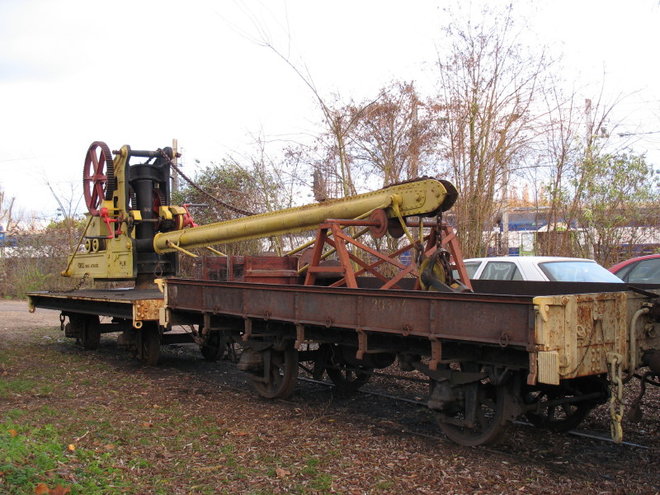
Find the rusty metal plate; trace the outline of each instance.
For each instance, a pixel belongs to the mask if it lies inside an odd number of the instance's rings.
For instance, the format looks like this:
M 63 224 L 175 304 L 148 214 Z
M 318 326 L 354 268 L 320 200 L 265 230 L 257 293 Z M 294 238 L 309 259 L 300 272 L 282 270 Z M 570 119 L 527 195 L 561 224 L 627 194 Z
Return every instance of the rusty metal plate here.
M 415 291 L 384 291 L 361 289 L 291 286 L 172 279 L 167 282 L 167 300 L 169 310 L 204 312 L 249 318 L 284 321 L 293 323 L 403 335 L 461 340 L 527 348 L 532 345 L 534 308 L 532 298 L 454 293 L 444 294 Z
M 80 290 L 68 292 L 35 292 L 28 294 L 30 307 L 57 310 L 64 312 L 107 316 L 130 319 L 134 318 L 134 304 L 148 300 L 146 304 L 163 306 L 163 294 L 157 289 L 110 289 L 108 290 Z M 153 311 L 144 309 L 148 314 L 152 315 Z M 156 315 L 154 319 L 158 319 L 156 309 Z
M 625 357 L 628 353 L 628 327 L 627 292 L 613 292 L 612 293 L 586 294 L 538 297 L 534 299 L 537 306 L 536 337 L 537 349 L 543 353 L 555 353 L 557 362 L 555 377 L 547 375 L 542 379 L 546 383 L 558 383 L 560 379 L 565 379 L 597 374 L 607 373 L 607 353 L 616 352 Z

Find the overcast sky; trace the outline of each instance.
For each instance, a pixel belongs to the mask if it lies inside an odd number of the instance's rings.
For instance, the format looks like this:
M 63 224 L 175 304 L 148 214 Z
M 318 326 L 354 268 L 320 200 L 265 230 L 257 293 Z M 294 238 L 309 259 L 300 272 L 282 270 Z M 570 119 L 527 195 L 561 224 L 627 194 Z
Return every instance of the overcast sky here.
M 392 80 L 415 80 L 424 91 L 433 90 L 436 54 L 442 43 L 441 28 L 454 1 L 312 0 L 265 1 L 157 0 L 0 0 L 0 187 L 10 196 L 15 196 L 19 207 L 51 218 L 56 212 L 57 205 L 46 185 L 48 181 L 62 198 L 81 196 L 81 177 L 85 152 L 92 141 L 103 140 L 114 150 L 125 144 L 141 149 L 165 147 L 176 137 L 184 154 L 184 164 L 192 170 L 195 159 L 204 164 L 228 154 L 246 152 L 255 135 L 264 134 L 276 147 L 287 141 L 300 141 L 317 130 L 320 115 L 309 90 L 273 52 L 253 41 L 264 35 L 295 62 L 307 67 L 323 97 L 335 93 L 358 100 L 373 95 Z M 619 131 L 639 134 L 635 147 L 656 161 L 660 153 L 660 70 L 656 55 L 660 45 L 660 6 L 657 0 L 561 0 L 537 2 L 527 1 L 514 2 L 514 11 L 527 17 L 529 40 L 564 54 L 565 77 L 598 88 L 604 74 L 609 92 L 628 95 L 619 109 L 626 123 Z

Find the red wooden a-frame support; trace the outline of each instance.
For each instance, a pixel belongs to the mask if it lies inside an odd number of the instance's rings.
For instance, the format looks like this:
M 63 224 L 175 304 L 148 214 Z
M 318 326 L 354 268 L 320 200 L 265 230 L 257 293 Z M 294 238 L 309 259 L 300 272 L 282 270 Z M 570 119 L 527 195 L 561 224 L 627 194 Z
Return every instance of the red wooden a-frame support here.
M 320 225 L 311 260 L 306 272 L 305 285 L 314 285 L 318 273 L 334 272 L 344 276 L 329 286 L 333 287 L 344 286 L 351 288 L 358 288 L 357 277 L 366 273 L 372 275 L 384 283 L 379 289 L 401 288 L 398 284 L 406 275 L 419 276 L 415 262 L 405 265 L 397 259 L 399 255 L 414 248 L 413 244 L 408 244 L 389 254 L 382 253 L 351 237 L 343 231 L 341 227 L 352 226 L 372 226 L 373 222 L 366 220 L 329 220 Z M 447 250 L 450 254 L 451 266 L 458 274 L 460 282 L 467 288 L 471 290 L 471 285 L 463 261 L 462 253 L 453 228 L 443 225 L 441 228 L 440 247 Z M 324 248 L 326 244 L 336 250 L 339 266 L 332 266 L 320 265 Z M 432 232 L 427 238 L 427 244 L 424 248 L 424 256 L 430 256 L 438 249 L 437 240 L 437 227 L 432 227 Z M 350 244 L 373 256 L 377 261 L 368 263 L 349 251 L 346 244 Z M 381 273 L 376 268 L 386 263 L 392 265 L 399 271 L 390 279 Z M 360 267 L 356 272 L 355 265 Z

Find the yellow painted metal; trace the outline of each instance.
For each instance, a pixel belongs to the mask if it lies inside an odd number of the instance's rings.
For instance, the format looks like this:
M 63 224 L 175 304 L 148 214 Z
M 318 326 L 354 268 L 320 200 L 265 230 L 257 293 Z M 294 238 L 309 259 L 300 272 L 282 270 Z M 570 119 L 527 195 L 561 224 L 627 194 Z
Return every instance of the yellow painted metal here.
M 142 325 L 137 322 L 150 321 L 155 321 L 159 319 L 159 312 L 163 305 L 163 299 L 139 299 L 134 301 L 133 306 L 133 324 L 135 328 L 139 328 Z
M 531 381 L 549 384 L 559 384 L 560 380 L 608 373 L 608 355 L 614 353 L 621 356 L 621 368 L 632 374 L 638 366 L 645 351 L 658 348 L 660 344 L 660 322 L 655 322 L 642 310 L 648 302 L 644 296 L 633 292 L 607 292 L 601 293 L 548 296 L 539 296 L 534 298 L 536 316 L 534 341 L 535 351 L 530 353 L 530 370 L 537 370 L 538 375 Z M 660 293 L 654 288 L 653 293 Z
M 384 208 L 389 218 L 395 216 L 392 205 L 397 204 L 402 216 L 431 215 L 441 210 L 443 204 L 450 194 L 440 181 L 433 179 L 425 179 L 393 186 L 372 192 L 345 198 L 272 212 L 181 230 L 157 234 L 154 239 L 154 250 L 158 253 L 164 253 L 176 250 L 175 246 L 183 248 L 191 248 L 298 232 L 315 229 L 320 224 L 329 219 L 353 219 L 364 215 L 376 209 Z
M 607 373 L 607 355 L 609 351 L 627 355 L 628 320 L 627 309 L 627 293 L 623 292 L 551 296 L 540 296 L 533 299 L 537 310 L 535 340 L 538 353 L 539 379 L 542 383 L 558 384 L 560 380 L 603 373 Z
M 110 233 L 101 216 L 92 216 L 88 214 L 89 220 L 83 236 L 97 241 L 99 245 L 103 244 L 105 248 L 92 252 L 85 252 L 77 250 L 70 257 L 66 268 L 61 275 L 69 277 L 82 277 L 86 276 L 96 279 L 130 279 L 136 277 L 134 262 L 133 244 L 126 222 L 112 223 L 110 228 L 119 230 L 119 234 L 112 239 L 105 239 Z M 127 204 L 127 189 L 125 173 L 128 156 L 128 147 L 124 146 L 115 156 L 113 160 L 114 175 L 117 186 L 114 191 L 112 200 L 103 200 L 100 206 L 107 209 L 111 218 L 121 220 L 125 220 L 130 216 L 121 206 Z M 139 211 L 135 210 L 129 213 L 136 220 L 140 219 Z
M 160 206 L 159 209 L 159 217 L 163 219 L 170 220 L 173 218 L 172 212 L 169 206 Z

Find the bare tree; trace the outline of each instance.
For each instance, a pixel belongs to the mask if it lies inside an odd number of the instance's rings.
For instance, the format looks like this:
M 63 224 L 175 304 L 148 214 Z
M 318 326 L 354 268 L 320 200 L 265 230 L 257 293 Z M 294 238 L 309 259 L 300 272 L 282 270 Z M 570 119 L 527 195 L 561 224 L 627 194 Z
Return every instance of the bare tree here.
M 533 106 L 549 63 L 543 54 L 533 55 L 516 40 L 510 9 L 500 14 L 484 15 L 481 23 L 454 23 L 446 29 L 445 40 L 450 52 L 439 59 L 440 111 L 446 119 L 446 137 L 442 144 L 443 153 L 449 165 L 448 173 L 459 190 L 460 198 L 455 207 L 458 229 L 465 254 L 472 256 L 485 254 L 488 239 L 482 233 L 490 230 L 496 221 L 499 200 L 506 197 L 506 190 L 511 172 L 516 168 L 535 134 L 534 125 L 538 115 L 533 112 Z
M 5 193 L 0 187 L 0 222 L 2 226 L 6 232 L 11 231 L 16 226 L 16 222 L 14 218 L 14 207 L 15 197 L 7 198 Z
M 296 206 L 297 193 L 304 184 L 300 179 L 303 175 L 302 170 L 306 168 L 301 160 L 301 156 L 293 150 L 286 149 L 282 160 L 274 160 L 267 150 L 267 144 L 264 136 L 260 135 L 255 138 L 255 152 L 246 159 L 249 163 L 249 167 L 241 167 L 237 162 L 236 165 L 242 168 L 254 178 L 256 187 L 256 196 L 253 201 L 260 206 L 260 211 L 271 212 Z M 287 235 L 286 239 L 282 236 L 275 236 L 270 238 L 270 246 L 267 250 L 272 251 L 281 256 L 295 245 L 296 235 Z
M 545 102 L 547 110 L 544 132 L 539 140 L 539 165 L 547 174 L 547 179 L 540 177 L 541 183 L 547 184 L 545 188 L 548 209 L 546 217 L 547 225 L 544 232 L 540 233 L 537 239 L 537 251 L 541 254 L 570 256 L 574 251 L 574 237 L 566 228 L 576 220 L 571 208 L 567 208 L 571 195 L 566 186 L 572 179 L 578 169 L 584 147 L 584 113 L 577 103 L 575 92 L 567 98 L 557 84 L 552 86 L 545 94 Z
M 356 108 L 355 105 L 345 105 L 337 104 L 339 98 L 335 96 L 335 102 L 331 103 L 321 95 L 308 69 L 302 64 L 296 64 L 290 57 L 276 47 L 269 34 L 265 28 L 259 25 L 255 18 L 251 14 L 253 25 L 257 32 L 256 37 L 252 37 L 252 41 L 270 50 L 292 69 L 296 75 L 310 91 L 317 103 L 322 114 L 325 130 L 319 139 L 330 139 L 332 144 L 320 147 L 325 153 L 317 169 L 326 168 L 319 173 L 330 173 L 337 178 L 341 195 L 346 196 L 356 194 L 357 190 L 354 179 L 351 161 L 348 151 L 349 136 L 358 120 L 371 103 L 366 104 L 360 108 Z M 288 31 L 286 36 L 290 38 Z
M 430 104 L 422 101 L 412 82 L 397 82 L 382 89 L 378 99 L 368 105 L 359 106 L 354 110 L 364 109 L 358 117 L 352 136 L 351 145 L 353 158 L 381 177 L 384 185 L 418 177 L 421 171 L 430 167 L 430 157 L 435 156 L 437 143 L 440 133 L 437 117 Z

